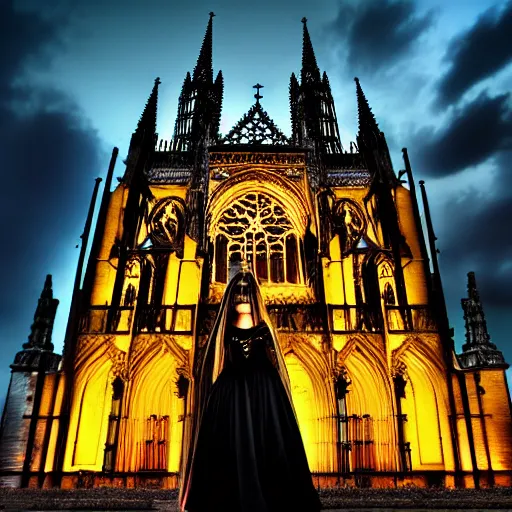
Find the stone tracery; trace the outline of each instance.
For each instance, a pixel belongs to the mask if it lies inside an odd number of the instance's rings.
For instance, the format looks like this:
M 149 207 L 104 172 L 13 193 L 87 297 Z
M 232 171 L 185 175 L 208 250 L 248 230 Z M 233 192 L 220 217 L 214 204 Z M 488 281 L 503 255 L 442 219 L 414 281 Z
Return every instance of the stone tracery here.
M 215 228 L 214 234 L 215 240 L 215 281 L 220 282 L 226 282 L 231 271 L 239 266 L 240 262 L 245 259 L 252 264 L 261 282 L 278 283 L 282 282 L 297 283 L 302 281 L 299 262 L 298 235 L 282 205 L 268 194 L 261 192 L 251 192 L 235 199 L 221 216 Z

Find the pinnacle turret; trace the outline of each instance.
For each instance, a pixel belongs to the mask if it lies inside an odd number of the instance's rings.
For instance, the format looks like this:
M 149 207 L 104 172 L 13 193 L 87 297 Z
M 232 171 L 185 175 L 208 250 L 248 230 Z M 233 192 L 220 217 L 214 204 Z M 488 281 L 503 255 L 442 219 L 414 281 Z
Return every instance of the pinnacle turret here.
M 213 50 L 213 17 L 216 15 L 212 12 L 210 12 L 210 16 L 198 59 L 193 74 L 193 82 L 197 84 L 197 82 L 207 83 L 209 84 L 213 83 L 213 60 L 212 56 Z
M 295 145 L 313 148 L 316 155 L 327 153 L 339 153 L 343 151 L 340 140 L 333 98 L 328 79 L 325 72 L 322 79 L 307 26 L 307 18 L 302 19 L 303 27 L 302 67 L 300 77 L 300 86 L 295 75 L 292 75 L 290 83 L 290 103 L 292 127 L 292 140 Z M 319 177 L 314 177 L 313 182 L 318 182 Z
M 31 332 L 26 343 L 23 344 L 23 350 L 17 353 L 11 368 L 15 371 L 30 372 L 42 369 L 45 371 L 55 370 L 61 360 L 61 356 L 53 353 L 54 346 L 51 340 L 55 316 L 59 301 L 53 298 L 52 281 L 52 275 L 47 275 L 38 303 L 34 316 L 34 320 L 31 326 Z
M 223 87 L 223 78 L 220 70 L 214 82 L 213 77 L 212 52 L 212 21 L 215 14 L 211 12 L 207 28 L 196 65 L 191 78 L 188 72 L 179 98 L 178 111 L 176 118 L 172 147 L 172 151 L 184 151 L 197 150 L 201 141 L 208 145 L 217 142 L 222 107 Z
M 52 275 L 47 275 L 43 289 L 40 297 L 38 303 L 34 317 L 34 321 L 31 327 L 31 332 L 27 343 L 23 344 L 23 349 L 35 349 L 53 351 L 53 345 L 51 341 L 54 319 L 59 301 L 53 298 L 52 281 Z
M 367 139 L 372 136 L 376 138 L 380 135 L 380 130 L 367 100 L 362 89 L 358 77 L 354 78 L 356 85 L 356 89 L 358 108 L 359 136 L 366 143 L 371 142 Z
M 135 131 L 135 135 L 142 137 L 146 134 L 150 134 L 152 138 L 156 132 L 157 112 L 158 92 L 158 87 L 161 83 L 160 78 L 157 77 L 154 82 L 154 85 L 151 93 L 148 99 Z
M 461 300 L 462 308 L 464 312 L 464 316 L 466 331 L 466 344 L 463 345 L 463 352 L 459 357 L 462 366 L 466 368 L 473 367 L 503 367 L 508 366 L 504 360 L 502 352 L 498 350 L 495 344 L 491 343 L 488 331 L 484 313 L 476 283 L 475 272 L 468 272 L 468 297 Z

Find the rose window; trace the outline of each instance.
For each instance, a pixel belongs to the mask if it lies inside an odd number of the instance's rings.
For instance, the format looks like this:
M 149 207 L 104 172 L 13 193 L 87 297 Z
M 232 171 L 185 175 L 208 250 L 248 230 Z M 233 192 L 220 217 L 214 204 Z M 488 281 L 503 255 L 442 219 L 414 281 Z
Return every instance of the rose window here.
M 214 235 L 215 246 L 214 277 L 216 282 L 226 283 L 232 272 L 239 268 L 242 261 L 247 260 L 255 272 L 260 282 L 269 283 L 298 283 L 302 281 L 299 263 L 298 236 L 283 207 L 272 197 L 264 193 L 254 192 L 235 199 L 221 216 L 217 224 Z

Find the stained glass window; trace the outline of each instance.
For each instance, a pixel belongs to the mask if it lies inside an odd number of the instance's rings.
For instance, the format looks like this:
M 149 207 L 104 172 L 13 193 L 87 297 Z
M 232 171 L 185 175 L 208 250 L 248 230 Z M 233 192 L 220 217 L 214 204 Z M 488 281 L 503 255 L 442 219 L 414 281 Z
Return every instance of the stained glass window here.
M 215 267 L 214 274 L 216 282 L 225 283 L 234 269 L 239 268 L 241 261 L 245 259 L 250 263 L 261 283 L 302 283 L 302 273 L 299 265 L 298 250 L 299 239 L 295 230 L 283 207 L 272 196 L 259 192 L 252 192 L 238 198 L 232 202 L 222 215 L 215 229 Z

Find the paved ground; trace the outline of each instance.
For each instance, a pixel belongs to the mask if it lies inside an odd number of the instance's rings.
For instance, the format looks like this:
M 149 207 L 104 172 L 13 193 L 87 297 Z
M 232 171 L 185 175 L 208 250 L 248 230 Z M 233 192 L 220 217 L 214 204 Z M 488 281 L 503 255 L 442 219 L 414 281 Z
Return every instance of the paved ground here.
M 407 510 L 424 511 L 431 509 L 469 512 L 495 509 L 512 510 L 512 488 L 501 488 L 481 490 L 460 490 L 404 488 L 405 489 L 360 489 L 343 488 L 320 491 L 320 496 L 325 512 L 347 512 L 354 509 L 360 512 L 391 512 L 399 509 L 403 511 Z M 0 509 L 15 511 L 34 511 L 38 510 L 67 511 L 76 510 L 113 511 L 158 510 L 168 512 L 178 512 L 177 490 L 123 489 L 101 488 L 73 490 L 57 490 L 11 489 L 0 488 Z

